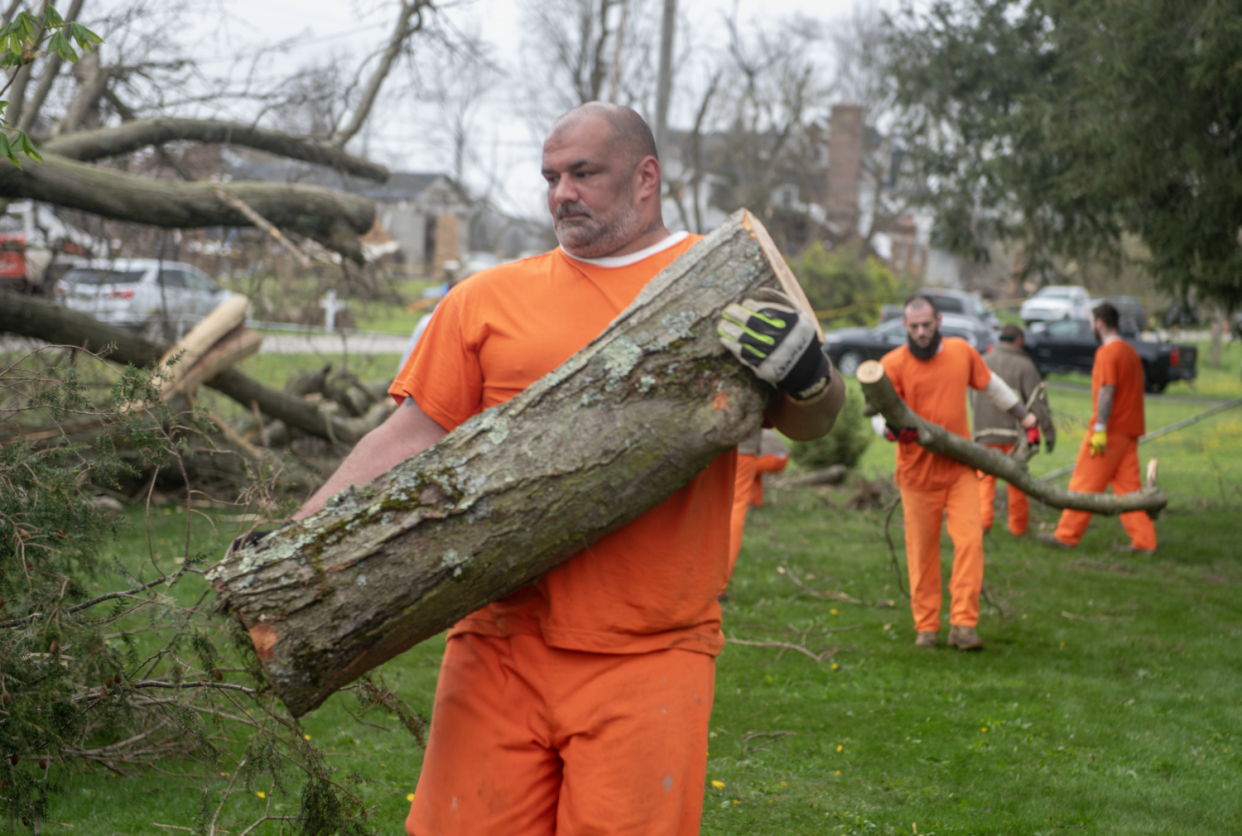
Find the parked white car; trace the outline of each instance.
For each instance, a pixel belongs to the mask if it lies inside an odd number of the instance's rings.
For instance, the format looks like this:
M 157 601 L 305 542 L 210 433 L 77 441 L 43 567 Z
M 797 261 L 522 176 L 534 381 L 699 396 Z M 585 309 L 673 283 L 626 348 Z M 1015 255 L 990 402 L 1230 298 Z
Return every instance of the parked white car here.
M 1028 325 L 1034 322 L 1056 320 L 1067 318 L 1090 318 L 1091 300 L 1090 295 L 1085 288 L 1077 286 L 1048 286 L 1041 289 L 1021 305 L 1019 313 L 1022 320 Z
M 167 340 L 179 339 L 189 327 L 207 315 L 232 294 L 222 289 L 202 271 L 188 264 L 150 259 L 110 259 L 93 261 L 68 271 L 59 281 L 56 290 L 57 300 L 67 308 L 90 314 L 101 321 L 141 330 L 150 337 Z

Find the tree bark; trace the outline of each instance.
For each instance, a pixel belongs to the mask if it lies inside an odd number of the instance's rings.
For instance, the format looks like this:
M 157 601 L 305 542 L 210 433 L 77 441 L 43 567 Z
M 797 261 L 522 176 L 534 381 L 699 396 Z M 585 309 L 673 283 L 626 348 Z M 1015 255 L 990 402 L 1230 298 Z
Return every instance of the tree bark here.
M 82 312 L 74 311 L 25 295 L 5 292 L 0 299 L 0 332 L 39 339 L 52 344 L 76 346 L 98 352 L 111 344 L 107 359 L 144 368 L 156 365 L 167 348 L 144 339 L 135 332 L 102 322 Z M 202 384 L 219 391 L 250 409 L 256 403 L 260 411 L 290 426 L 319 437 L 349 444 L 355 443 L 375 425 L 375 416 L 345 419 L 326 414 L 313 404 L 293 395 L 264 386 L 235 368 L 228 368 Z
M 1103 515 L 1111 515 L 1140 510 L 1156 514 L 1168 504 L 1167 496 L 1155 486 L 1154 471 L 1149 471 L 1148 485 L 1139 491 L 1120 496 L 1069 491 L 1032 476 L 1018 460 L 982 446 L 919 417 L 899 398 L 879 361 L 867 361 L 860 366 L 856 374 L 870 407 L 883 416 L 890 426 L 918 428 L 918 443 L 930 452 L 950 458 L 1004 480 L 1028 495 L 1054 508 L 1078 510 Z
M 42 143 L 41 151 L 84 162 L 122 155 L 147 147 L 178 141 L 192 141 L 208 143 L 223 143 L 248 147 L 285 157 L 325 166 L 344 173 L 380 182 L 385 182 L 390 174 L 385 167 L 346 153 L 339 149 L 317 140 L 294 137 L 284 133 L 237 122 L 164 117 L 128 121 L 118 126 L 67 134 Z
M 249 218 L 218 200 L 210 182 L 183 183 L 143 178 L 45 153 L 43 162 L 23 160 L 23 168 L 0 166 L 0 198 L 29 198 L 98 214 L 113 219 L 179 229 L 221 226 L 250 226 Z M 375 219 L 375 206 L 365 198 L 318 187 L 296 184 L 244 181 L 230 184 L 230 191 L 277 227 L 312 238 L 362 264 L 362 252 L 357 238 L 371 228 Z
M 521 394 L 470 419 L 432 447 L 369 484 L 339 493 L 322 511 L 222 560 L 207 575 L 221 595 L 218 606 L 236 614 L 249 632 L 275 690 L 295 716 L 304 715 L 350 681 L 475 610 L 516 590 L 663 500 L 756 429 L 771 390 L 720 345 L 715 324 L 725 305 L 780 280 L 768 255 L 775 250 L 759 222 L 743 210 L 660 273 L 599 337 Z

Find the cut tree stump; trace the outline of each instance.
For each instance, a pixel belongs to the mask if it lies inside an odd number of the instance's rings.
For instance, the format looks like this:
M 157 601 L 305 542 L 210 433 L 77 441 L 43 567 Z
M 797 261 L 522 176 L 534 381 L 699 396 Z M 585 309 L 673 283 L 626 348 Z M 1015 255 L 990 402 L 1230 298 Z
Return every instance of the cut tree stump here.
M 899 398 L 879 361 L 867 361 L 859 366 L 856 376 L 861 385 L 870 409 L 882 415 L 890 426 L 899 428 L 910 427 L 918 429 L 918 444 L 933 453 L 945 456 L 1006 481 L 1026 494 L 1054 508 L 1084 511 L 1102 515 L 1113 515 L 1133 511 L 1147 511 L 1153 517 L 1169 503 L 1167 497 L 1155 484 L 1155 467 L 1149 467 L 1146 487 L 1122 496 L 1068 491 L 1031 475 L 1017 459 L 987 448 L 918 416 Z
M 338 493 L 322 511 L 230 556 L 208 571 L 222 608 L 234 612 L 248 630 L 274 689 L 294 716 L 302 716 L 352 680 L 481 607 L 518 589 L 665 499 L 716 458 L 756 431 L 771 390 L 722 347 L 715 328 L 723 308 L 764 286 L 780 286 L 796 299 L 806 299 L 757 219 L 742 210 L 662 271 L 599 337 L 523 393 L 470 419 L 429 449 L 368 484 Z

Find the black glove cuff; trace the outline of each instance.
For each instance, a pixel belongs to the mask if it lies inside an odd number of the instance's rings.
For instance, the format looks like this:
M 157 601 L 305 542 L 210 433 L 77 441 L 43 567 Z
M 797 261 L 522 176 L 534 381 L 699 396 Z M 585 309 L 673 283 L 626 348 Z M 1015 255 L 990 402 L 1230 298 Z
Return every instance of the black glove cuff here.
M 787 374 L 776 385 L 777 389 L 797 399 L 806 399 L 815 395 L 831 382 L 832 366 L 818 342 L 812 341 Z

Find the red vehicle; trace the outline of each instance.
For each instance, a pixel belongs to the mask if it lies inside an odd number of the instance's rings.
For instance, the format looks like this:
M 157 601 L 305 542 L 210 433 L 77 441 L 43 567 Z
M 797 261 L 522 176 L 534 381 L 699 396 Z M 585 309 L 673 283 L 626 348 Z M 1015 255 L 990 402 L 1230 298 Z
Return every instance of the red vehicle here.
M 89 243 L 89 237 L 64 223 L 54 215 L 49 207 L 28 201 L 12 203 L 0 217 L 0 288 L 49 295 L 56 279 L 71 267 L 82 261 Z

